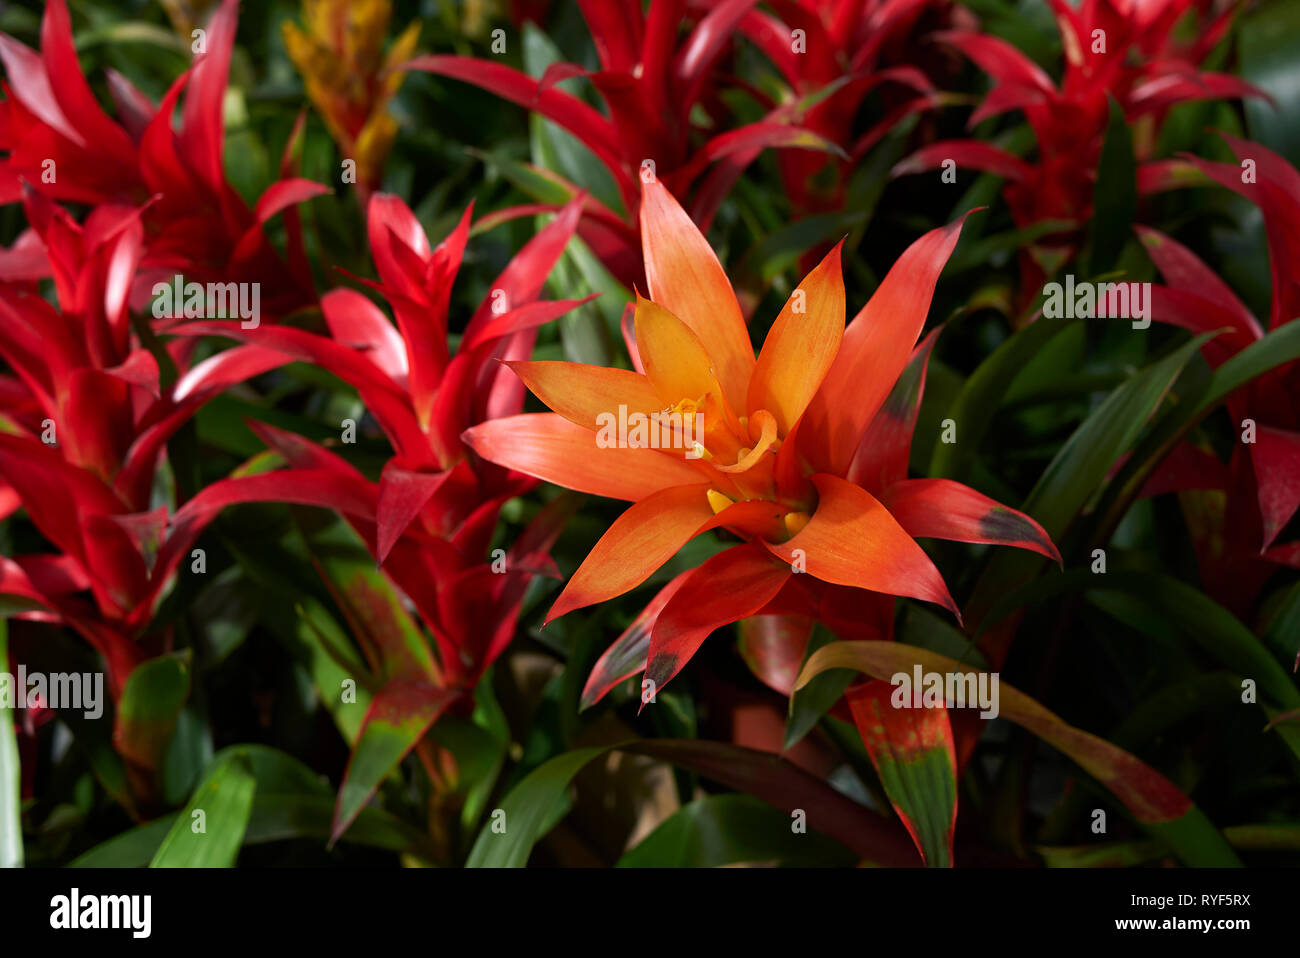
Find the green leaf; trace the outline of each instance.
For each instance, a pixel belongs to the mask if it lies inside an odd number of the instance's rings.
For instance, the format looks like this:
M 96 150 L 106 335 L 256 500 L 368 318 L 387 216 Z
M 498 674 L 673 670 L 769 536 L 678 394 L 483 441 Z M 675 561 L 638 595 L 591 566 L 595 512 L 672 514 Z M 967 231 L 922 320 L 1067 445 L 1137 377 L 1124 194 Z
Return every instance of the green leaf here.
M 1054 538 L 1062 534 L 1105 477 L 1112 465 L 1133 443 L 1183 368 L 1211 334 L 1206 334 L 1186 343 L 1165 357 L 1151 364 L 1107 396 L 1069 438 L 1045 470 L 1025 501 L 1024 509 L 1035 517 Z
M 950 722 L 946 707 L 911 709 L 910 703 L 898 708 L 893 703 L 894 686 L 879 679 L 854 688 L 847 695 L 855 724 L 888 797 L 929 867 L 952 867 L 952 848 L 957 810 L 957 760 Z
M 1114 842 L 1100 845 L 1074 846 L 1038 846 L 1035 850 L 1042 856 L 1047 868 L 1094 868 L 1135 867 L 1162 857 L 1165 853 L 1164 846 L 1159 841 L 1146 840 L 1144 841 Z
M 345 522 L 337 521 L 309 537 L 312 559 L 357 639 L 372 662 L 378 662 L 382 677 L 421 681 L 436 681 L 438 673 L 428 642 L 408 612 L 399 594 L 385 574 L 380 571 L 358 535 Z
M 332 840 L 341 836 L 379 785 L 415 746 L 458 695 L 455 691 L 412 681 L 391 681 L 376 694 L 366 715 L 360 735 L 352 752 L 339 793 Z
M 1060 541 L 1071 522 L 1091 499 L 1116 460 L 1130 448 L 1189 359 L 1210 334 L 1192 340 L 1140 371 L 1106 397 L 1060 448 L 1022 505 L 1022 510 L 1035 518 L 1054 541 Z M 1004 594 L 1032 579 L 1047 560 L 1016 550 L 1001 550 L 994 555 L 980 579 L 966 610 L 969 621 L 977 623 Z
M 452 752 L 459 772 L 459 789 L 463 797 L 460 820 L 466 834 L 472 834 L 480 820 L 505 763 L 511 740 L 511 735 L 507 719 L 493 693 L 491 672 L 475 688 L 475 711 L 469 719 L 446 715 L 430 732 L 438 743 Z
M 950 259 L 945 271 L 952 270 L 954 274 L 972 268 L 987 269 L 990 261 L 996 254 L 1014 252 L 1025 246 L 1029 246 L 1041 238 L 1073 228 L 1076 224 L 1071 220 L 1043 220 L 1025 227 L 1006 231 L 982 238 L 958 248 Z
M 163 800 L 169 807 L 179 804 L 191 793 L 201 774 L 213 757 L 212 731 L 202 716 L 192 707 L 181 710 L 176 727 L 164 757 L 162 768 Z
M 1231 826 L 1224 829 L 1224 834 L 1235 847 L 1246 850 L 1259 851 L 1285 850 L 1300 851 L 1300 825 L 1292 824 L 1260 824 Z
M 620 210 L 622 205 L 613 177 L 591 151 L 574 136 L 551 121 L 534 114 L 529 117 L 532 159 L 539 167 L 555 170 L 572 182 L 580 184 L 612 210 Z M 534 24 L 527 23 L 523 32 L 523 55 L 526 72 L 539 80 L 549 66 L 564 59 L 562 53 L 549 37 Z M 572 79 L 559 82 L 558 88 L 566 89 L 576 86 L 579 81 Z
M 891 821 L 853 801 L 824 782 L 776 755 L 711 741 L 662 739 L 580 749 L 556 756 L 529 774 L 508 794 L 483 827 L 466 864 L 470 867 L 522 867 L 556 811 L 565 805 L 569 783 L 586 764 L 614 749 L 659 759 L 754 796 L 790 814 L 797 808 L 806 812 L 808 826 L 852 849 L 864 858 L 883 865 L 912 865 L 917 856 L 904 832 Z
M 1244 98 L 1243 103 L 1250 137 L 1286 157 L 1293 166 L 1300 167 L 1300 65 L 1294 53 L 1300 40 L 1300 5 L 1278 1 L 1259 5 L 1240 21 L 1238 32 L 1238 60 L 1242 77 L 1270 93 L 1276 101 L 1276 106 L 1261 98 Z
M 372 694 L 363 684 L 367 675 L 366 668 L 342 629 L 320 602 L 305 596 L 301 599 L 293 625 L 293 634 L 282 633 L 310 676 L 323 706 L 331 715 L 344 738 L 350 744 L 354 744 L 359 736 L 364 718 L 372 700 Z M 346 682 L 352 682 L 355 687 L 355 701 L 345 701 L 342 694 Z
M 960 425 L 960 441 L 955 443 L 935 443 L 928 475 L 961 480 L 971 475 L 977 450 L 992 424 L 993 418 L 1003 398 L 1021 372 L 1025 370 L 1050 342 L 1078 320 L 1053 320 L 1040 318 L 1011 336 L 980 364 L 967 380 L 947 415 Z
M 1135 867 L 1161 858 L 1164 854 L 1164 847 L 1156 841 L 1129 841 L 1076 847 L 1040 846 L 1036 849 L 1043 857 L 1048 867 Z M 1261 825 L 1229 826 L 1223 829 L 1224 838 L 1236 849 L 1251 851 L 1300 851 L 1300 825 Z
M 1270 719 L 1283 710 L 1300 707 L 1300 694 L 1295 681 L 1264 643 L 1227 609 L 1197 589 L 1172 577 L 1157 573 L 1119 571 L 1096 575 L 1086 568 L 1046 576 L 1006 595 L 981 622 L 981 631 L 995 626 L 998 621 L 1027 604 L 1047 601 L 1072 592 L 1086 592 L 1094 605 L 1138 631 L 1162 642 L 1175 635 L 1200 648 L 1202 652 L 1240 677 L 1253 679 L 1269 701 L 1259 703 Z M 1300 729 L 1280 724 L 1274 727 L 1292 752 L 1300 757 Z
M 240 849 L 251 812 L 256 785 L 251 763 L 245 755 L 233 753 L 220 762 L 199 786 L 168 832 L 149 867 L 233 867 Z M 204 831 L 194 831 L 201 820 Z M 197 811 L 203 812 L 201 819 L 194 818 Z
M 1074 727 L 1005 682 L 998 681 L 999 716 L 1020 725 L 1066 754 L 1112 792 L 1142 826 L 1166 841 L 1171 849 L 1188 865 L 1218 867 L 1240 864 L 1226 841 L 1190 799 L 1161 774 L 1127 752 L 1098 737 Z M 852 668 L 884 681 L 900 672 L 911 673 L 918 664 L 923 672 L 976 674 L 980 671 L 940 655 L 896 642 L 839 642 L 821 649 L 809 661 L 796 685 L 804 684 L 820 672 L 832 668 Z
M 1130 129 L 1120 105 L 1111 97 L 1109 105 L 1110 115 L 1098 167 L 1093 203 L 1093 215 L 1089 229 L 1089 272 L 1093 275 L 1106 272 L 1115 266 L 1130 234 L 1137 207 L 1136 170 Z
M 149 660 L 136 667 L 129 675 L 118 703 L 114 743 L 123 756 L 141 768 L 152 770 L 158 767 L 170 741 L 189 694 L 190 673 L 187 652 L 184 656 L 166 655 Z
M 330 837 L 336 798 L 326 779 L 289 755 L 264 745 L 241 745 L 222 750 L 208 768 L 214 768 L 237 756 L 247 761 L 258 784 L 242 844 L 251 845 L 291 839 L 311 838 L 324 845 Z M 88 850 L 71 863 L 72 867 L 142 867 L 148 864 L 179 817 L 175 813 L 132 829 Z M 430 856 L 427 836 L 379 808 L 365 808 L 341 840 L 347 843 Z
M 0 702 L 0 868 L 21 867 L 24 860 L 21 812 L 21 770 L 14 721 L 14 710 Z M 0 670 L 8 669 L 8 621 L 0 616 Z
M 465 866 L 473 868 L 524 867 L 535 842 L 542 836 L 544 824 L 553 817 L 555 810 L 567 802 L 567 790 L 573 778 L 591 761 L 609 751 L 609 747 L 590 747 L 564 753 L 548 761 L 524 778 L 491 813 L 471 851 Z
M 804 833 L 794 832 L 789 816 L 751 796 L 738 794 L 710 795 L 689 803 L 676 811 L 618 861 L 617 867 L 718 867 L 741 863 L 778 863 L 785 866 L 812 867 L 832 865 L 845 866 L 854 864 L 854 855 L 842 846 L 811 830 Z
M 866 214 L 857 209 L 809 216 L 773 231 L 760 239 L 748 251 L 736 271 L 739 276 L 761 286 L 769 283 L 777 276 L 796 265 L 809 249 L 836 240 L 865 222 Z
M 1094 542 L 1101 542 L 1108 538 L 1161 460 L 1201 421 L 1233 392 L 1273 369 L 1300 358 L 1300 322 L 1292 321 L 1274 329 L 1227 360 L 1212 373 L 1203 391 L 1191 401 L 1169 411 L 1142 441 L 1111 482 L 1096 511 L 1100 517 Z
M 1171 631 L 1187 637 L 1209 655 L 1242 676 L 1254 679 L 1262 692 L 1280 706 L 1288 708 L 1300 707 L 1300 694 L 1294 680 L 1257 637 L 1229 611 L 1199 590 L 1169 576 L 1151 573 L 1109 573 L 1095 578 L 1094 592 L 1111 597 L 1105 607 L 1114 612 L 1139 606 L 1146 611 L 1156 613 L 1163 627 L 1162 635 L 1167 636 Z M 1149 631 L 1152 625 L 1133 621 L 1138 628 Z
M 801 741 L 842 696 L 847 688 L 857 678 L 852 670 L 840 670 L 823 673 L 805 687 L 796 691 L 790 696 L 783 748 L 788 750 Z M 808 643 L 804 661 L 819 648 L 836 640 L 834 635 L 823 627 L 817 625 Z
M 95 846 L 73 860 L 68 867 L 77 868 L 134 868 L 147 867 L 155 856 L 162 843 L 180 819 L 180 813 L 172 813 L 126 831 Z

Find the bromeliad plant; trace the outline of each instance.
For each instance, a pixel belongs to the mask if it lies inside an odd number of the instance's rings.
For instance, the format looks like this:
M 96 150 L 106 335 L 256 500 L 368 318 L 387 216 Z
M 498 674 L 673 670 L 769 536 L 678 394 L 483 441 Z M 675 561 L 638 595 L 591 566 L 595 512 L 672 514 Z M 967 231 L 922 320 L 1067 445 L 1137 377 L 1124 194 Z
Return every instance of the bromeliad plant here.
M 839 146 L 799 125 L 799 111 L 776 106 L 761 120 L 737 126 L 723 98 L 725 83 L 717 75 L 734 31 L 757 4 L 757 0 L 730 0 L 717 4 L 692 4 L 684 0 L 653 0 L 646 11 L 638 0 L 583 0 L 579 4 L 600 61 L 598 72 L 567 62 L 553 63 L 539 79 L 492 60 L 446 55 L 423 55 L 408 66 L 476 85 L 547 118 L 574 135 L 596 157 L 612 178 L 626 213 L 617 212 L 588 195 L 579 234 L 612 274 L 629 288 L 642 284 L 636 225 L 639 177 L 652 174 L 679 196 L 693 192 L 692 216 L 706 229 L 729 190 L 762 150 L 773 147 L 836 152 Z M 605 104 L 607 116 L 557 85 L 580 76 L 588 79 Z M 538 172 L 573 197 L 586 187 L 569 183 L 550 170 Z M 679 41 L 679 27 L 690 11 L 695 20 L 687 36 Z
M 205 488 L 175 517 L 176 528 L 199 528 L 230 503 L 277 501 L 328 508 L 342 515 L 364 542 L 384 578 L 354 573 L 330 584 L 366 659 L 350 665 L 356 683 L 371 694 L 339 795 L 331 836 L 336 840 L 351 824 L 380 783 L 408 753 L 417 748 L 435 786 L 444 786 L 446 758 L 425 734 L 444 712 L 472 707 L 474 688 L 513 638 L 526 590 L 535 575 L 559 576 L 548 553 L 571 507 L 562 499 L 541 510 L 508 551 L 490 555 L 501 507 L 537 485 L 530 476 L 480 460 L 459 439 L 465 429 L 520 412 L 524 390 L 500 361 L 530 355 L 538 329 L 586 300 L 538 300 L 546 278 L 576 230 L 581 200 L 568 206 L 509 262 L 467 325 L 453 353 L 448 338 L 448 306 L 470 233 L 472 205 L 445 241 L 433 248 L 411 210 L 395 196 L 376 194 L 368 209 L 369 240 L 380 282 L 367 282 L 391 305 L 395 323 L 359 291 L 335 289 L 320 300 L 328 335 L 283 325 L 246 331 L 238 322 L 184 322 L 172 331 L 187 336 L 234 336 L 255 349 L 318 365 L 354 387 L 395 451 L 374 483 L 336 453 L 297 435 L 254 422 L 251 426 L 288 468 L 230 477 Z M 411 622 L 406 606 L 418 612 L 428 637 Z
M 891 679 L 900 672 L 977 673 L 953 659 L 893 640 L 894 596 L 936 602 L 961 618 L 959 607 L 916 537 L 1009 545 L 1059 561 L 1056 547 L 1038 521 L 953 480 L 907 479 L 908 451 L 934 333 L 917 347 L 935 285 L 960 235 L 961 221 L 926 234 L 904 252 L 865 307 L 846 328 L 838 245 L 795 291 L 774 323 L 756 361 L 730 283 L 704 237 L 662 184 L 649 182 L 641 204 L 649 297 L 637 301 L 634 339 L 628 343 L 637 371 L 555 362 L 513 363 L 514 372 L 555 412 L 520 416 L 473 427 L 465 438 L 483 457 L 574 489 L 634 502 L 593 548 L 550 610 L 548 621 L 639 586 L 692 537 L 716 528 L 742 540 L 670 581 L 593 668 L 582 701 L 591 706 L 626 678 L 642 672 L 642 708 L 660 694 L 717 628 L 747 618 L 759 623 L 745 636 L 756 674 L 779 691 L 793 693 L 829 669 L 852 669 L 873 679 L 846 689 L 834 712 L 853 720 L 883 788 L 924 860 L 933 866 L 952 863 L 959 774 L 972 744 L 940 698 L 914 711 L 898 707 Z M 1064 751 L 1104 782 L 1140 822 L 1186 833 L 1233 857 L 1183 792 L 1133 756 L 1062 721 L 1017 689 L 1001 686 L 1003 715 Z M 659 444 L 617 443 L 613 421 L 659 421 Z M 792 676 L 810 643 L 796 623 L 819 620 L 843 640 L 820 649 Z M 699 416 L 695 440 L 676 416 Z
M 1146 492 L 1192 492 L 1198 499 L 1188 518 L 1207 591 L 1241 614 L 1246 614 L 1278 564 L 1300 569 L 1300 542 L 1278 542 L 1300 505 L 1300 363 L 1284 363 L 1226 399 L 1237 439 L 1226 465 L 1213 453 L 1189 441 L 1178 445 L 1150 478 Z M 1264 145 L 1224 135 L 1242 165 L 1212 162 L 1191 156 L 1185 161 L 1214 181 L 1246 197 L 1262 212 L 1268 244 L 1272 291 L 1269 319 L 1262 324 L 1219 276 L 1185 246 L 1157 230 L 1142 226 L 1138 231 L 1147 252 L 1168 285 L 1152 287 L 1152 318 L 1200 333 L 1216 334 L 1203 348 L 1207 360 L 1215 369 L 1271 332 L 1300 318 L 1300 287 L 1293 268 L 1300 259 L 1300 172 Z M 1205 489 L 1227 493 L 1221 505 L 1208 501 Z
M 66 625 L 79 633 L 104 659 L 110 694 L 120 704 L 128 695 L 136 669 L 153 660 L 153 672 L 174 672 L 170 702 L 142 702 L 139 688 L 127 708 L 118 710 L 114 744 L 125 760 L 131 788 L 118 796 L 130 808 L 157 800 L 155 774 L 184 696 L 185 672 L 176 660 L 154 658 L 172 649 L 170 629 L 152 630 L 153 613 L 184 555 L 183 547 L 167 548 L 172 482 L 162 463 L 165 444 L 210 396 L 283 362 L 282 355 L 248 345 L 189 367 L 181 343 L 152 353 L 132 330 L 128 296 L 145 241 L 140 209 L 104 204 L 78 225 L 66 211 L 34 192 L 26 193 L 26 216 L 49 259 L 23 282 L 0 283 L 0 355 L 14 375 L 6 378 L 6 402 L 0 414 L 0 470 L 8 513 L 21 505 L 34 525 L 58 551 L 0 559 L 0 591 L 22 601 L 18 618 Z M 35 292 L 34 278 L 52 272 L 58 303 L 57 309 Z
M 847 328 L 839 245 L 802 281 L 773 325 L 756 360 L 736 297 L 709 243 L 665 187 L 652 179 L 644 188 L 640 215 L 650 298 L 636 301 L 635 338 L 628 343 L 637 371 L 555 362 L 512 362 L 518 377 L 555 412 L 500 419 L 470 428 L 465 438 L 486 459 L 576 490 L 633 502 L 597 543 L 550 610 L 548 620 L 621 595 L 645 581 L 693 537 L 723 528 L 743 541 L 672 581 L 652 604 L 653 612 L 605 654 L 589 679 L 583 701 L 590 705 L 627 676 L 640 671 L 654 694 L 666 687 L 714 630 L 752 615 L 777 614 L 824 618 L 853 637 L 888 639 L 892 634 L 892 605 L 881 596 L 903 596 L 934 602 L 961 617 L 940 573 L 915 540 L 924 537 L 1019 546 L 1059 560 L 1055 547 L 1034 520 L 957 482 L 906 478 L 907 454 L 930 337 L 920 351 L 909 384 L 893 404 L 885 404 L 906 368 L 926 319 L 935 284 L 960 234 L 960 222 L 927 234 L 908 249 Z M 662 419 L 668 433 L 673 414 L 700 418 L 703 437 L 658 448 L 617 446 L 606 417 Z M 857 617 L 855 604 L 874 613 Z
M 1026 299 L 1032 299 L 1045 278 L 1076 257 L 1093 210 L 1098 167 L 1110 119 L 1111 102 L 1116 104 L 1124 122 L 1137 131 L 1134 146 L 1140 160 L 1151 159 L 1164 116 L 1176 105 L 1202 100 L 1267 95 L 1241 78 L 1198 67 L 1226 35 L 1237 9 L 1230 5 L 1187 44 L 1178 40 L 1175 28 L 1195 5 L 1193 0 L 1163 0 L 1147 4 L 1105 0 L 1086 0 L 1076 8 L 1061 0 L 1051 0 L 1065 56 L 1063 79 L 1058 85 L 1040 66 L 1008 42 L 989 34 L 966 30 L 941 32 L 934 37 L 962 52 L 994 81 L 994 86 L 968 120 L 968 128 L 1011 111 L 1021 110 L 1033 132 L 1038 154 L 1028 161 L 997 145 L 978 140 L 948 140 L 930 144 L 896 165 L 895 176 L 939 168 L 948 161 L 1005 178 L 1004 196 L 1013 221 L 1021 228 L 1054 221 L 1062 227 L 1026 246 L 1021 257 L 1022 287 Z
M 398 67 L 413 56 L 421 27 L 417 20 L 408 25 L 384 55 L 383 48 L 392 15 L 391 3 L 384 0 L 356 3 L 345 0 L 303 0 L 303 16 L 307 30 L 288 20 L 282 30 L 287 51 L 305 82 L 307 93 L 346 162 L 354 163 L 355 181 L 363 209 L 371 192 L 381 184 L 384 163 L 397 132 L 397 123 L 385 108 L 400 87 L 404 74 Z
M 154 284 L 183 271 L 192 281 L 259 283 L 263 318 L 270 320 L 312 303 L 315 295 L 295 205 L 327 191 L 323 186 L 291 175 L 290 155 L 296 134 L 286 148 L 281 180 L 269 186 L 251 210 L 227 179 L 223 163 L 224 101 L 238 18 L 238 0 L 224 0 L 211 19 L 192 67 L 176 79 L 157 107 L 122 75 L 109 71 L 107 78 L 118 116 L 116 122 L 101 109 L 78 63 L 65 0 L 50 0 L 43 15 L 39 53 L 0 33 L 0 59 L 7 73 L 6 98 L 0 106 L 0 149 L 8 153 L 0 165 L 0 202 L 15 203 L 26 188 L 63 203 L 142 206 L 143 250 L 132 301 L 137 306 L 146 300 Z M 283 212 L 288 240 L 287 264 L 265 234 L 265 223 Z M 179 130 L 173 130 L 173 116 L 184 93 Z
M 1174 0 L 1052 0 L 1035 19 L 1033 0 L 626 0 L 437 5 L 410 24 L 395 3 L 183 4 L 141 7 L 139 30 L 105 0 L 51 0 L 40 15 L 8 9 L 0 42 L 0 462 L 0 863 L 64 864 L 527 864 L 556 864 L 1241 864 L 1294 855 L 1300 720 L 1296 522 L 1300 455 L 1299 176 L 1274 7 Z M 1069 267 L 1088 278 L 1152 279 L 1150 328 L 1032 313 L 1043 279 Z M 107 673 L 105 721 L 42 697 L 8 713 L 5 667 Z M 261 291 L 254 323 L 208 303 L 157 312 L 149 296 L 179 278 Z M 945 160 L 990 173 L 961 196 L 890 177 Z M 979 140 L 953 140 L 946 105 L 972 103 Z M 191 832 L 187 804 L 208 810 L 207 835 Z
M 910 115 L 943 102 L 927 72 L 913 65 L 920 45 L 913 35 L 919 23 L 952 15 L 952 5 L 945 0 L 883 0 L 869 3 L 856 0 L 788 0 L 770 5 L 773 11 L 748 10 L 739 29 L 766 54 L 790 87 L 777 115 L 799 116 L 801 126 L 844 149 L 844 157 L 828 157 L 805 151 L 783 151 L 779 156 L 784 191 L 795 218 L 844 209 L 848 176 L 883 137 Z M 882 88 L 889 96 L 880 115 L 863 132 L 857 129 L 857 117 L 868 97 Z

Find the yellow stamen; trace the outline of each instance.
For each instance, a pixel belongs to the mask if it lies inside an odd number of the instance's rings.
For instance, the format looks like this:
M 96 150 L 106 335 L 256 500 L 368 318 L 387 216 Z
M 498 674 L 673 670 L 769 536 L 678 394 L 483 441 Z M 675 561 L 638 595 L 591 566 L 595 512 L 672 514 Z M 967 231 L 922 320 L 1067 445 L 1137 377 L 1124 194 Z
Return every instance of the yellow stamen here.
M 713 489 L 708 489 L 706 495 L 709 503 L 715 515 L 719 513 L 731 505 L 735 501 L 724 494 Z
M 798 511 L 787 513 L 784 517 L 784 523 L 787 531 L 792 537 L 796 535 L 807 525 L 811 518 L 809 514 L 805 512 Z

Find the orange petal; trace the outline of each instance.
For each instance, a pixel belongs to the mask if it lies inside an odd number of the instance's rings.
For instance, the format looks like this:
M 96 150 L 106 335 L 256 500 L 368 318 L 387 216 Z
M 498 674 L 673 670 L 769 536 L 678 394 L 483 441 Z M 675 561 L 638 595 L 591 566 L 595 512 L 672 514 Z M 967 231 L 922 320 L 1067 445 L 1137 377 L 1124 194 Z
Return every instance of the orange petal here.
M 905 368 L 924 325 L 939 276 L 957 242 L 965 217 L 946 226 L 928 232 L 904 251 L 866 305 L 847 327 L 838 353 L 820 389 L 806 413 L 800 437 L 808 454 L 819 467 L 838 475 L 844 475 L 862 434 Z
M 526 361 L 507 364 L 539 399 L 555 412 L 574 423 L 596 431 L 601 426 L 598 417 L 604 414 L 617 416 L 621 404 L 629 413 L 635 412 L 647 415 L 660 411 L 664 404 L 648 378 L 632 371 L 577 363 L 554 361 Z
M 665 606 L 652 627 L 643 679 L 653 682 L 656 693 L 662 690 L 690 659 L 709 635 L 719 628 L 759 612 L 773 600 L 791 577 L 790 569 L 774 561 L 754 542 L 725 550 L 709 559 L 694 572 Z
M 780 521 L 782 509 L 778 504 L 759 500 L 734 502 L 716 514 L 709 496 L 710 484 L 696 484 L 662 490 L 633 505 L 611 525 L 575 573 L 546 617 L 548 622 L 572 610 L 616 597 L 644 582 L 692 538 L 714 528 L 727 528 L 742 536 L 769 534 Z
M 678 458 L 652 449 L 618 448 L 599 448 L 596 443 L 596 434 L 557 415 L 544 413 L 516 415 L 487 421 L 467 430 L 461 437 L 478 455 L 489 461 L 560 486 L 595 495 L 637 502 L 665 488 L 700 482 L 702 472 Z
M 706 496 L 709 485 L 697 484 L 664 489 L 631 506 L 608 529 L 573 575 L 546 617 L 548 622 L 575 609 L 616 597 L 639 585 L 662 566 L 688 541 L 709 526 L 715 516 Z
M 948 608 L 960 619 L 960 613 L 940 574 L 922 548 L 906 532 L 883 505 L 863 489 L 838 477 L 820 473 L 811 477 L 819 492 L 819 503 L 809 522 L 796 536 L 781 544 L 766 543 L 769 551 L 797 567 L 800 559 L 807 574 L 826 582 L 933 602 Z
M 715 374 L 732 409 L 742 409 L 754 363 L 753 349 L 736 296 L 714 252 L 693 221 L 661 183 L 654 179 L 644 184 L 640 216 L 646 274 L 651 298 L 683 321 L 696 334 L 712 360 Z
M 747 410 L 750 414 L 766 408 L 774 415 L 781 435 L 787 435 L 816 393 L 837 355 L 845 327 L 845 298 L 841 262 L 842 240 L 803 281 L 789 299 L 767 335 L 748 389 Z
M 647 376 L 665 405 L 673 405 L 685 398 L 699 401 L 708 393 L 721 394 L 710 358 L 699 338 L 691 329 L 667 309 L 638 295 L 634 322 L 637 349 Z

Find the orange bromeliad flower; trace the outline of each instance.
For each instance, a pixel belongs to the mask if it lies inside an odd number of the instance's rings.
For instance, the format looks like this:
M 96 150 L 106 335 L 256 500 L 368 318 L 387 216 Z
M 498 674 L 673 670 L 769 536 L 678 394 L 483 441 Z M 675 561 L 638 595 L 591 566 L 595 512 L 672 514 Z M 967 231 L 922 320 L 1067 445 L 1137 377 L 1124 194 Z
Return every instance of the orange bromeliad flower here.
M 865 591 L 935 602 L 960 615 L 941 575 L 914 536 L 1014 545 L 1060 559 L 1048 536 L 1034 520 L 954 481 L 906 478 L 906 465 L 920 384 L 900 404 L 890 395 L 914 354 L 939 274 L 958 240 L 961 222 L 933 230 L 904 252 L 865 307 L 846 328 L 840 247 L 836 246 L 791 294 L 756 359 L 736 296 L 707 240 L 669 192 L 654 180 L 644 184 L 640 216 L 649 299 L 638 298 L 630 350 L 636 371 L 564 362 L 515 362 L 510 366 L 554 414 L 528 414 L 486 422 L 466 431 L 465 441 L 486 459 L 570 488 L 634 502 L 593 548 L 553 606 L 548 619 L 621 595 L 644 582 L 692 538 L 710 529 L 723 528 L 745 540 L 672 581 L 646 611 L 639 641 L 602 661 L 596 697 L 645 664 L 646 677 L 662 689 L 717 627 L 757 614 L 801 612 L 816 617 Z M 621 427 L 634 421 L 663 423 L 657 431 Z M 923 364 L 933 337 L 915 351 Z

